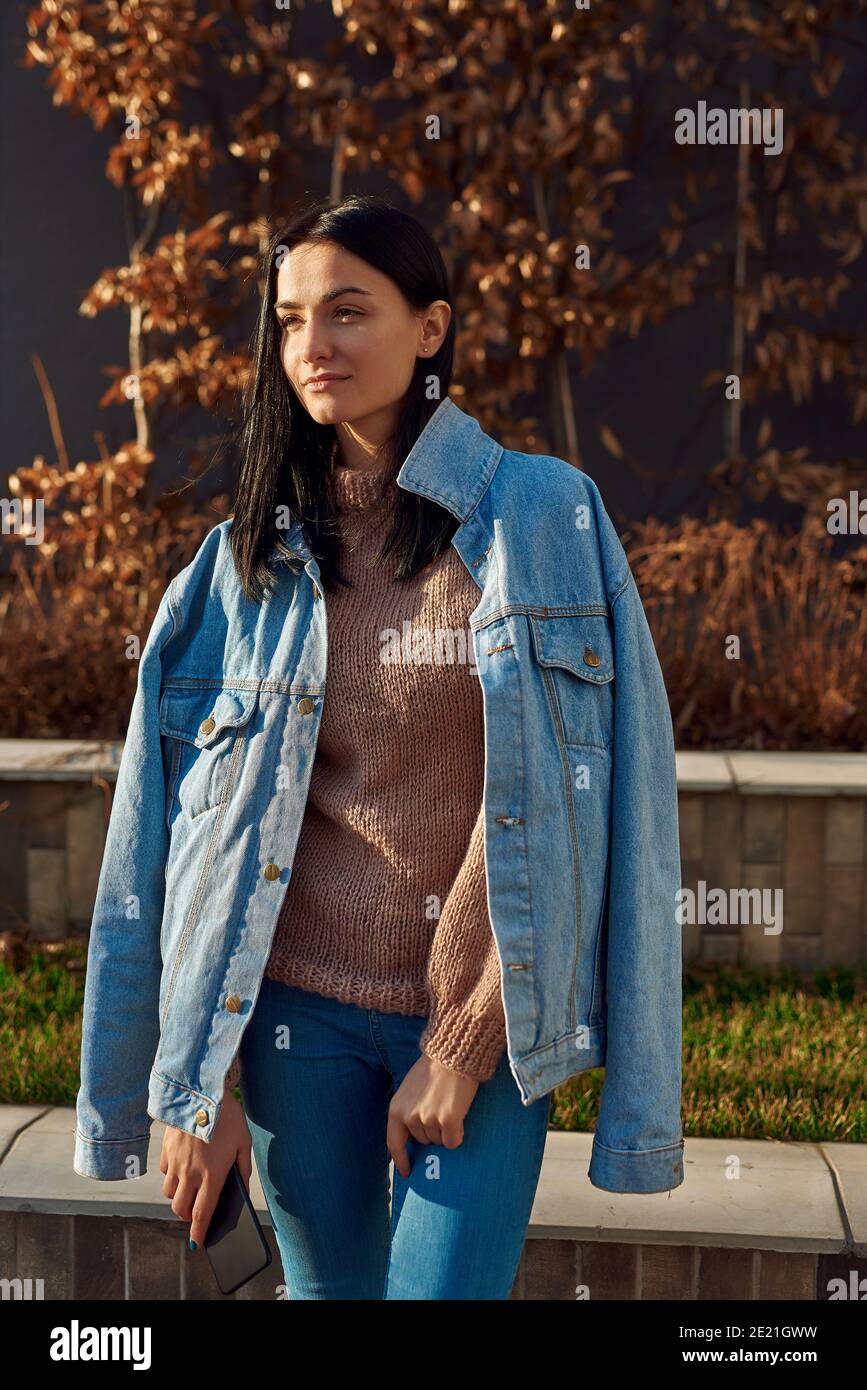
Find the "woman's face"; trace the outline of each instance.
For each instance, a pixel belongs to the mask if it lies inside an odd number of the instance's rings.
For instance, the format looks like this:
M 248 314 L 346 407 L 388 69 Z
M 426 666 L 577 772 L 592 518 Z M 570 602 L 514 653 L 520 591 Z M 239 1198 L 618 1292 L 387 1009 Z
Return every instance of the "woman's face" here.
M 421 315 L 414 313 L 393 281 L 362 259 L 333 243 L 304 243 L 285 254 L 277 275 L 275 312 L 281 326 L 281 363 L 288 379 L 309 415 L 319 424 L 359 423 L 379 413 L 387 420 L 409 386 L 418 357 L 431 358 L 443 340 L 451 314 L 448 304 L 438 299 Z M 312 384 L 316 377 L 331 377 L 320 385 Z

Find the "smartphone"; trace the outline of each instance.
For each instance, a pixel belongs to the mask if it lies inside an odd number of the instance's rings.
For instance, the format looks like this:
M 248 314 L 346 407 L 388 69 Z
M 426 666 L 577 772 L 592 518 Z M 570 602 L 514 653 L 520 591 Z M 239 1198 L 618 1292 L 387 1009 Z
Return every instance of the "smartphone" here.
M 218 1286 L 222 1294 L 231 1294 L 272 1263 L 272 1253 L 245 1186 L 238 1164 L 234 1162 L 227 1175 L 205 1237 L 204 1246 Z

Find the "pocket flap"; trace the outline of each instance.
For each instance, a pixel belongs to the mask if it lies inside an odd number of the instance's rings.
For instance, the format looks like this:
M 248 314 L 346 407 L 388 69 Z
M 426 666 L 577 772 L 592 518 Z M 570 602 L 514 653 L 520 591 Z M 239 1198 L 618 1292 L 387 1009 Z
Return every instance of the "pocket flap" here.
M 609 621 L 605 615 L 558 615 L 546 616 L 532 612 L 529 617 L 536 658 L 541 665 L 563 667 L 582 679 L 599 684 L 606 683 L 614 677 L 613 647 Z
M 205 748 L 219 739 L 225 731 L 243 725 L 249 720 L 258 698 L 258 690 L 234 690 L 214 688 L 170 688 L 165 688 L 160 698 L 159 720 L 161 733 L 193 744 L 199 748 Z

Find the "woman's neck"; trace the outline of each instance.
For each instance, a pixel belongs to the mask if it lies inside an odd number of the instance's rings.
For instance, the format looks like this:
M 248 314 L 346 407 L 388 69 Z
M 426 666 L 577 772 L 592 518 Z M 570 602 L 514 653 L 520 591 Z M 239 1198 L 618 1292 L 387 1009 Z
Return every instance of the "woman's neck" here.
M 338 422 L 334 428 L 339 461 L 343 466 L 365 471 L 369 468 L 375 469 L 382 463 L 386 448 L 394 433 L 396 421 L 395 407 L 387 407 L 362 420 L 350 423 Z

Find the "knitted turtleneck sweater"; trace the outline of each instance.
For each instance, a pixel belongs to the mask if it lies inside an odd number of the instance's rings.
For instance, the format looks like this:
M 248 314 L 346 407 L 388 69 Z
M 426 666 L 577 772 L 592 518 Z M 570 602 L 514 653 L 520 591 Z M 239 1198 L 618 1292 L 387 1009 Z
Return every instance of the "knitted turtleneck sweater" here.
M 506 1046 L 499 961 L 489 919 L 484 856 L 484 731 L 482 694 L 467 617 L 478 603 L 478 589 L 452 545 L 410 581 L 393 580 L 394 556 L 377 566 L 372 560 L 389 530 L 395 483 L 384 492 L 384 468 L 361 471 L 338 463 L 331 466 L 328 483 L 341 526 L 340 568 L 353 587 L 336 586 L 325 594 L 328 646 L 326 690 L 304 819 L 265 974 L 272 979 L 366 1008 L 428 1017 L 419 1047 L 430 1057 L 481 1082 L 490 1079 Z M 226 1083 L 236 1085 L 241 1068 L 236 1056 Z

